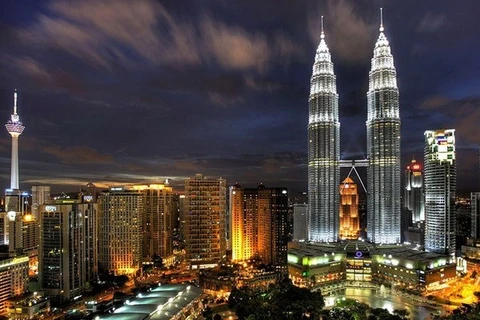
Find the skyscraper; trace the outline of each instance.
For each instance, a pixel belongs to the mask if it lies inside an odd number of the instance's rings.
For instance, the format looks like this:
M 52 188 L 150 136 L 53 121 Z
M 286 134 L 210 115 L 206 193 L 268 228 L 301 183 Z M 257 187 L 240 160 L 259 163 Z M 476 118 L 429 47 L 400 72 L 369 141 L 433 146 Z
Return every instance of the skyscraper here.
M 358 208 L 359 198 L 357 186 L 351 178 L 347 177 L 340 186 L 340 237 L 343 239 L 358 239 L 359 235 L 360 225 L 359 212 Z
M 99 268 L 104 272 L 112 273 L 116 275 L 122 274 L 133 275 L 140 269 L 142 260 L 142 234 L 143 218 L 145 210 L 145 197 L 142 192 L 123 187 L 111 187 L 108 191 L 101 193 L 98 200 L 99 204 L 99 240 L 98 244 L 99 250 Z
M 225 228 L 226 220 L 226 183 L 225 179 L 219 178 L 211 178 L 199 174 L 185 180 L 185 227 L 183 228 L 185 241 L 186 257 L 193 268 L 202 268 L 211 267 L 219 264 L 226 254 L 226 232 Z
M 455 129 L 448 129 L 444 130 L 425 130 L 424 168 L 425 172 L 425 251 L 454 255 L 456 243 L 455 234 L 456 212 L 455 207 L 456 185 L 455 135 Z
M 367 106 L 368 112 L 366 125 L 367 129 L 367 156 L 369 163 L 367 171 L 367 204 L 368 208 L 367 219 L 367 235 L 369 240 L 374 243 L 399 243 L 401 231 L 400 212 L 401 181 L 400 172 L 400 131 L 399 94 L 396 79 L 396 71 L 389 43 L 384 33 L 383 20 L 381 16 L 380 33 L 375 46 L 374 53 L 371 63 L 371 70 L 369 74 L 369 89 L 367 95 Z
M 173 188 L 163 184 L 152 184 L 150 185 L 145 185 L 133 186 L 133 189 L 141 191 L 144 195 L 145 199 L 145 212 L 143 222 L 143 256 L 151 258 L 155 255 L 163 258 L 173 254 L 172 240 L 173 218 Z
M 14 190 L 19 188 L 19 177 L 18 154 L 18 138 L 22 133 L 25 127 L 20 120 L 20 118 L 17 112 L 17 93 L 15 89 L 14 96 L 14 108 L 13 113 L 10 120 L 8 120 L 5 126 L 12 138 L 11 168 L 11 178 L 10 189 Z
M 255 258 L 260 259 L 264 264 L 276 266 L 280 270 L 286 270 L 288 237 L 287 229 L 288 193 L 286 188 L 268 188 L 262 185 L 256 188 L 241 188 L 238 184 L 230 188 L 231 229 L 232 247 L 232 260 L 237 261 L 243 261 Z
M 413 159 L 407 167 L 405 171 L 405 178 L 404 201 L 404 207 L 412 212 L 412 222 L 417 222 L 421 221 L 425 219 L 424 206 L 424 198 L 423 181 L 422 166 L 417 162 Z
M 87 282 L 96 280 L 97 270 L 97 204 L 92 202 L 87 198 L 77 199 L 58 199 L 38 207 L 41 221 L 41 231 L 39 251 L 39 277 L 40 283 L 45 293 L 51 297 L 53 301 L 60 303 L 71 300 L 75 297 L 83 294 Z
M 480 192 L 472 192 L 471 195 L 471 236 L 472 238 L 480 241 Z
M 339 166 L 340 154 L 340 127 L 338 107 L 338 96 L 336 86 L 336 80 L 329 50 L 325 40 L 322 16 L 322 26 L 321 39 L 316 52 L 311 81 L 309 101 L 308 146 L 308 188 L 309 210 L 309 240 L 314 241 L 330 242 L 338 240 L 339 222 L 339 199 L 338 186 L 340 182 L 340 170 Z

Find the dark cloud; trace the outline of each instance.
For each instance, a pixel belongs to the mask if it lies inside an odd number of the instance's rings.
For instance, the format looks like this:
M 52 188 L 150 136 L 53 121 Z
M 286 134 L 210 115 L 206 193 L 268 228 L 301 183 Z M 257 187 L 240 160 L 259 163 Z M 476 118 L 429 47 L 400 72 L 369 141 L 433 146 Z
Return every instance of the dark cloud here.
M 428 33 L 432 33 L 437 31 L 441 28 L 444 23 L 446 17 L 442 14 L 438 14 L 438 15 L 428 12 L 425 16 L 420 22 L 418 26 L 418 30 L 419 32 Z
M 456 100 L 452 100 L 444 97 L 433 97 L 426 99 L 422 105 L 422 107 L 430 112 L 441 113 L 445 116 L 444 126 L 448 126 L 455 129 L 458 136 L 459 136 L 458 141 L 461 145 L 468 144 L 473 144 L 478 146 L 480 143 L 480 132 L 478 129 L 480 125 L 480 97 L 476 96 Z
M 83 146 L 78 146 L 68 147 L 62 148 L 54 146 L 47 146 L 43 149 L 44 152 L 52 155 L 58 158 L 61 162 L 65 163 L 82 164 L 80 163 L 99 164 L 110 164 L 114 163 L 112 156 L 108 154 L 104 154 L 100 153 L 93 149 L 89 147 Z
M 372 31 L 374 30 L 375 26 L 379 27 L 379 21 L 366 21 L 360 10 L 360 5 L 352 1 L 344 1 L 346 0 L 334 1 L 328 1 L 322 12 L 318 9 L 310 11 L 309 20 L 309 30 L 312 41 L 317 45 L 320 38 L 321 24 L 319 19 L 322 14 L 326 17 L 324 24 L 327 43 L 332 51 L 335 60 L 350 63 L 365 63 L 372 54 L 372 48 L 374 40 Z
M 363 0 L 319 1 L 170 1 L 87 0 L 81 1 L 5 2 L 0 18 L 0 119 L 8 119 L 11 113 L 13 87 L 19 88 L 19 111 L 26 128 L 20 139 L 20 167 L 22 186 L 37 183 L 74 186 L 93 180 L 102 185 L 161 181 L 168 176 L 174 186 L 181 186 L 184 178 L 198 172 L 226 177 L 229 182 L 238 182 L 245 186 L 263 183 L 273 186 L 281 184 L 299 190 L 306 190 L 308 95 L 313 59 L 320 35 L 320 15 L 324 14 L 326 38 L 332 53 L 339 95 L 342 158 L 364 158 L 365 151 L 366 96 L 370 63 L 379 24 L 379 3 Z M 480 50 L 476 32 L 480 26 L 474 14 L 480 2 L 470 0 L 462 7 L 443 0 L 384 2 L 386 33 L 394 54 L 400 93 L 403 162 L 423 154 L 423 132 L 427 129 L 450 127 L 457 129 L 459 189 L 474 185 L 470 171 L 477 167 L 472 155 L 478 144 L 478 61 L 476 53 Z M 10 138 L 5 131 L 0 143 L 1 176 L 6 186 L 9 175 Z

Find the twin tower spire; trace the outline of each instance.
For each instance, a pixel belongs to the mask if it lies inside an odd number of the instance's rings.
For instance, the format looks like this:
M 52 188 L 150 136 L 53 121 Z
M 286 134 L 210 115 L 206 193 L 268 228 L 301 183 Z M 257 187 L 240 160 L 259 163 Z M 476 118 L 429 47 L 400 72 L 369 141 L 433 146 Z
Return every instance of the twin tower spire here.
M 384 34 L 383 13 L 381 8 L 379 35 L 375 46 L 369 74 L 369 89 L 367 93 L 367 158 L 368 162 L 367 173 L 367 230 L 368 240 L 374 243 L 400 243 L 400 134 L 399 97 L 396 79 L 396 72 L 388 40 Z M 335 242 L 339 240 L 339 219 L 340 197 L 338 190 L 340 183 L 340 128 L 336 82 L 330 51 L 326 43 L 322 17 L 321 39 L 316 51 L 312 74 L 309 101 L 308 144 L 308 184 L 309 206 L 309 241 L 328 242 Z M 358 145 L 363 141 L 356 141 Z

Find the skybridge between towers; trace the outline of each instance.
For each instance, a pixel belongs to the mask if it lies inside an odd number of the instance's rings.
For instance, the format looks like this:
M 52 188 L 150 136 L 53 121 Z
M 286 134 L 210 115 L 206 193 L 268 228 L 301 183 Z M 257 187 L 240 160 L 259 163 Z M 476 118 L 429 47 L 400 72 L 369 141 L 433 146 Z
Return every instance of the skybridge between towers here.
M 347 176 L 349 178 L 353 170 L 354 172 L 355 170 L 356 175 L 360 182 L 366 194 L 367 190 L 364 183 L 355 167 L 365 167 L 365 168 L 369 166 L 369 161 L 366 159 L 361 159 L 359 160 L 340 160 L 339 163 L 339 167 L 342 168 L 350 168 L 350 170 Z

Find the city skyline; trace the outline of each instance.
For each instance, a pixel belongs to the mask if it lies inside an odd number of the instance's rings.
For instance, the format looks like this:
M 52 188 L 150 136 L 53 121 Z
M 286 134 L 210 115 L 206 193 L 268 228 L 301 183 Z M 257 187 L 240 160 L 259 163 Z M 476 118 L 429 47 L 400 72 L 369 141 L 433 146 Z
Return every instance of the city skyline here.
M 286 185 L 293 193 L 307 190 L 307 146 L 306 142 L 309 80 L 315 51 L 320 38 L 320 16 L 325 15 L 325 29 L 336 75 L 341 131 L 341 159 L 363 159 L 366 154 L 366 95 L 372 49 L 378 34 L 378 8 L 384 7 L 386 33 L 394 52 L 400 94 L 400 113 L 402 120 L 402 169 L 414 153 L 420 159 L 423 152 L 423 132 L 430 128 L 455 128 L 457 132 L 457 170 L 458 194 L 478 190 L 478 176 L 469 173 L 478 171 L 478 148 L 480 136 L 474 125 L 480 121 L 479 81 L 476 72 L 480 62 L 474 57 L 478 47 L 475 35 L 479 22 L 472 17 L 476 1 L 457 6 L 446 1 L 407 2 L 400 4 L 383 1 L 297 2 L 266 2 L 262 4 L 240 4 L 206 3 L 189 5 L 140 1 L 134 7 L 123 1 L 85 2 L 78 3 L 43 2 L 3 3 L 0 26 L 3 36 L 0 45 L 0 114 L 6 122 L 12 113 L 14 88 L 18 88 L 18 106 L 22 121 L 27 128 L 20 139 L 20 189 L 29 190 L 31 185 L 52 185 L 52 191 L 72 191 L 92 180 L 99 187 L 115 184 L 147 183 L 168 178 L 174 187 L 182 184 L 185 178 L 200 172 L 208 176 L 223 176 L 231 186 L 237 181 L 243 185 L 254 186 L 261 182 L 268 186 Z M 7 189 L 10 176 L 10 136 L 5 132 L 0 137 L 0 184 Z

